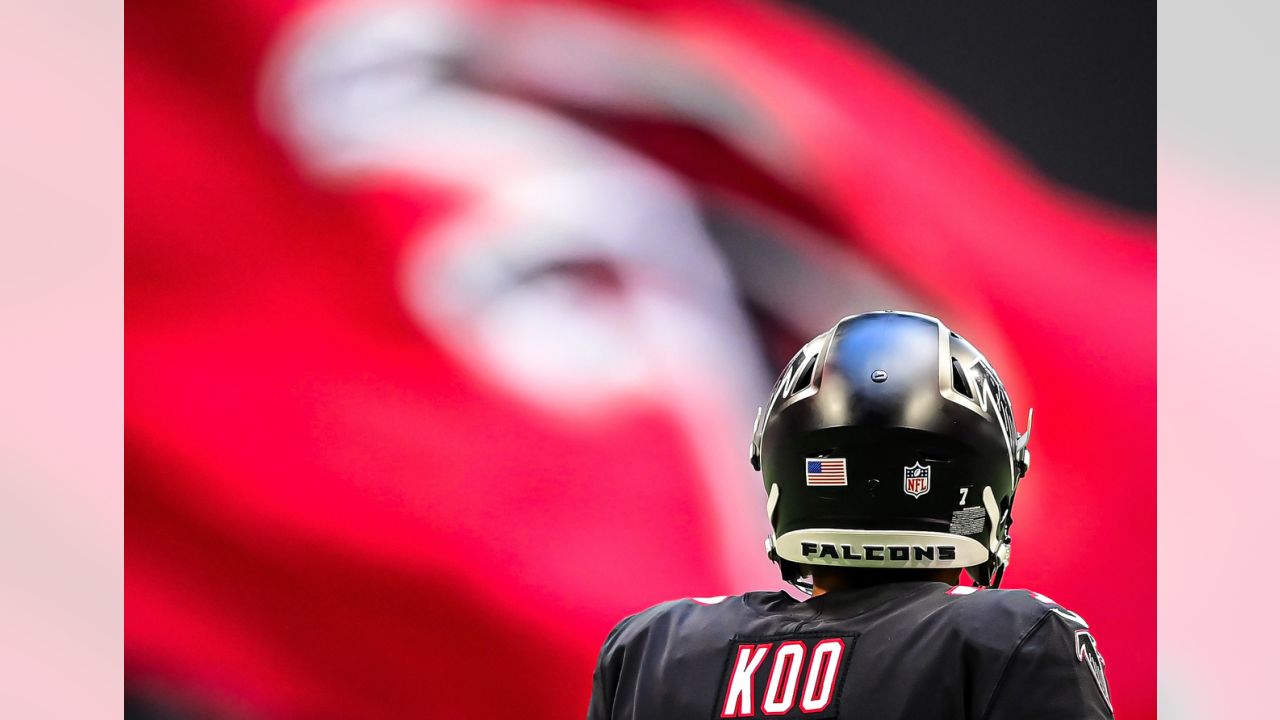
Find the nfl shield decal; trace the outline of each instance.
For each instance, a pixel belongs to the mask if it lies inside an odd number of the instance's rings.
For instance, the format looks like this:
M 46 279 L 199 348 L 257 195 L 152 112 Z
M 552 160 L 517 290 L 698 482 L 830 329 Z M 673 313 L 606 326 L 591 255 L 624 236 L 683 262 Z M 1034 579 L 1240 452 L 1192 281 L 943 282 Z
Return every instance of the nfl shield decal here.
M 913 497 L 918 498 L 929 491 L 930 487 L 931 466 L 921 464 L 917 462 L 912 466 L 904 467 L 904 492 Z

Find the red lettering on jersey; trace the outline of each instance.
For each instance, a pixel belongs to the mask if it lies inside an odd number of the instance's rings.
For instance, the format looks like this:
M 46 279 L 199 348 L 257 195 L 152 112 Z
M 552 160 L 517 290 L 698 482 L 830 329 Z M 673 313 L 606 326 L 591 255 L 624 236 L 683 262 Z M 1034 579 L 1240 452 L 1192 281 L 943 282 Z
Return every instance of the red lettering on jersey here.
M 843 639 L 834 638 L 821 641 L 815 645 L 809 667 L 801 700 L 801 711 L 805 713 L 816 713 L 825 710 L 833 699 L 836 679 L 845 648 Z
M 805 715 L 826 712 L 835 698 L 838 679 L 846 648 L 842 638 L 829 638 L 818 641 L 810 648 L 806 642 L 799 640 L 781 641 L 773 651 L 773 643 L 742 644 L 737 647 L 732 664 L 732 670 L 726 683 L 720 718 L 753 717 L 757 711 L 767 716 L 789 715 L 798 707 Z M 758 675 L 767 678 L 758 709 L 756 705 L 756 684 Z M 770 660 L 767 671 L 763 666 L 766 659 Z
M 782 715 L 790 711 L 794 705 L 799 677 L 805 657 L 807 648 L 802 641 L 790 641 L 780 644 L 774 657 L 761 711 L 766 715 Z
M 751 645 L 739 645 L 733 671 L 731 675 L 721 713 L 721 718 L 748 717 L 754 715 L 754 675 L 770 649 L 772 644 Z

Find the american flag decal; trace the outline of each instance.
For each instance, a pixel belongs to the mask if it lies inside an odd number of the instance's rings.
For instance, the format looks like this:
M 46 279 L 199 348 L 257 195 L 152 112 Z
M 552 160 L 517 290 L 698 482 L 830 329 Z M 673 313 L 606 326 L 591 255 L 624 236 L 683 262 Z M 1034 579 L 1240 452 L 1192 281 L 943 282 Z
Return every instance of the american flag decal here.
M 846 463 L 845 458 L 806 458 L 806 484 L 810 486 L 847 486 Z

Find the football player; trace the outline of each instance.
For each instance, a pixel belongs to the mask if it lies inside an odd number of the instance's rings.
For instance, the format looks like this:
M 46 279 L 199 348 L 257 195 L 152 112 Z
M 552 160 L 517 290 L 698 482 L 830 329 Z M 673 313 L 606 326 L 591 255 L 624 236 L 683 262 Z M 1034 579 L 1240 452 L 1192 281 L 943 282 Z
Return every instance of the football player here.
M 622 620 L 604 642 L 594 680 L 588 720 L 672 720 L 769 716 L 890 720 L 977 720 L 1113 718 L 1102 658 L 1086 621 L 1036 592 L 997 589 L 1008 562 L 1013 503 L 1019 482 L 1028 470 L 1030 423 L 1018 434 L 1009 398 L 995 372 L 978 350 L 934 317 L 890 310 L 847 317 L 805 345 L 783 371 L 766 406 L 758 411 L 750 461 L 762 472 L 772 533 L 765 548 L 785 579 L 812 596 L 802 602 L 781 591 L 671 601 Z M 962 568 L 976 584 L 959 585 Z

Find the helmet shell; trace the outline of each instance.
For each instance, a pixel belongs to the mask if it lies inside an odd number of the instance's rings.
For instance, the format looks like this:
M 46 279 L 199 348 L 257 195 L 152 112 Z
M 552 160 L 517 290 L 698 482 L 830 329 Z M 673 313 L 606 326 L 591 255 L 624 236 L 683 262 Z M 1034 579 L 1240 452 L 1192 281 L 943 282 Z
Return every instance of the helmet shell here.
M 913 313 L 885 311 L 847 317 L 805 345 L 785 368 L 768 403 L 758 415 L 752 446 L 752 462 L 763 474 L 772 528 L 771 555 L 783 565 L 784 576 L 793 581 L 801 564 L 891 568 L 967 568 L 981 584 L 995 584 L 1007 559 L 1013 497 L 1029 456 L 1014 426 L 1010 401 L 1002 383 L 981 352 L 934 317 Z

